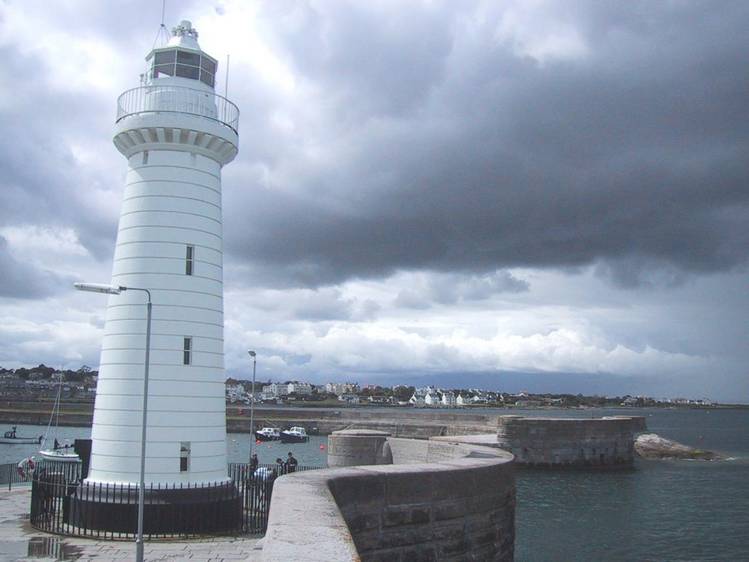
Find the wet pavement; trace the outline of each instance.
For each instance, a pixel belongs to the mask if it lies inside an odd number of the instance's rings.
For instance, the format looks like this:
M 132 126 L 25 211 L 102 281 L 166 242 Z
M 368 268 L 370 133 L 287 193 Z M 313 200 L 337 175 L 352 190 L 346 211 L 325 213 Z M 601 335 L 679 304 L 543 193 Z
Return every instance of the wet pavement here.
M 37 562 L 67 560 L 88 561 L 133 560 L 135 556 L 135 541 L 110 541 L 57 536 L 37 531 L 29 523 L 30 488 L 0 491 L 0 561 L 32 560 Z M 146 542 L 144 550 L 146 561 L 171 561 L 188 560 L 217 562 L 242 560 L 255 561 L 260 559 L 261 540 L 255 537 L 221 537 L 196 540 L 169 541 L 163 540 Z

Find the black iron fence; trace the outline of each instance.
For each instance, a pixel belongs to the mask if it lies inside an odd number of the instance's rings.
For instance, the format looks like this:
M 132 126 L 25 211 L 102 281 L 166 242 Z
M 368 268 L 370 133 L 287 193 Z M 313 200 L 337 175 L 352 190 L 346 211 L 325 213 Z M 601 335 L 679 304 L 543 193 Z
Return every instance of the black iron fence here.
M 233 463 L 228 466 L 228 481 L 198 484 L 148 484 L 144 496 L 144 534 L 146 538 L 191 537 L 210 535 L 243 534 L 261 534 L 266 531 L 274 480 L 285 473 L 315 469 L 323 467 L 295 466 L 293 470 L 281 465 L 261 465 L 252 469 L 248 464 Z M 58 463 L 41 461 L 37 466 L 32 479 L 30 522 L 36 529 L 59 534 L 110 539 L 131 539 L 137 534 L 138 486 L 101 483 L 90 483 L 82 479 L 80 463 Z
M 31 484 L 31 476 L 32 475 L 20 472 L 17 463 L 0 464 L 0 488 L 7 486 L 7 489 L 10 490 L 14 487 L 22 486 L 27 486 Z

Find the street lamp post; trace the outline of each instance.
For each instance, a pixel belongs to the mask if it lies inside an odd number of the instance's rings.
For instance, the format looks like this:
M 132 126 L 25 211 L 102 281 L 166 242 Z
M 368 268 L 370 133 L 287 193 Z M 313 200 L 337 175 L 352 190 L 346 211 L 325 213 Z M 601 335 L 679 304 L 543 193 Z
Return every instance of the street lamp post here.
M 255 393 L 255 386 L 256 364 L 256 351 L 250 350 L 247 352 L 253 361 L 253 366 L 252 387 L 250 400 L 251 400 L 250 407 L 251 405 L 250 422 L 250 433 L 251 437 L 250 448 L 250 463 L 254 449 L 255 438 L 254 427 L 254 405 L 255 401 L 254 397 Z
M 146 338 L 143 397 L 141 439 L 141 447 L 140 470 L 138 504 L 138 518 L 136 544 L 136 562 L 143 562 L 144 558 L 143 532 L 144 510 L 145 482 L 146 441 L 147 433 L 147 411 L 150 353 L 150 346 L 152 311 L 151 293 L 148 289 L 132 287 L 85 283 L 75 283 L 74 287 L 79 290 L 114 295 L 118 295 L 125 290 L 138 291 L 146 293 L 147 299 L 147 315 Z

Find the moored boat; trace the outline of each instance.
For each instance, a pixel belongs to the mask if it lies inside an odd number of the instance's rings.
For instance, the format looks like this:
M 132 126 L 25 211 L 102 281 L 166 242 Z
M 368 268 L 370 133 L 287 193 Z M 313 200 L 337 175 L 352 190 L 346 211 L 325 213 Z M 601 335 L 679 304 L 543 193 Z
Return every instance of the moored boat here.
M 262 441 L 274 441 L 280 439 L 280 431 L 278 428 L 264 427 L 262 429 L 254 432 L 256 439 Z
M 309 438 L 306 431 L 304 427 L 294 426 L 287 430 L 282 431 L 280 435 L 280 439 L 282 443 L 296 443 L 307 442 Z
M 37 444 L 41 443 L 42 439 L 41 435 L 37 437 L 32 437 L 18 436 L 16 433 L 16 426 L 13 426 L 11 430 L 5 432 L 3 437 L 0 437 L 0 444 Z
M 39 453 L 42 460 L 67 463 L 80 462 L 81 460 L 78 454 L 67 441 L 62 446 L 55 435 L 52 448 L 47 445 L 50 431 L 53 421 L 55 421 L 55 434 L 57 433 L 59 419 L 61 399 L 62 385 L 63 380 L 61 375 L 60 377 L 57 395 L 53 407 L 45 436 L 40 440 L 41 446 Z
M 47 461 L 64 462 L 76 462 L 80 461 L 79 455 L 73 450 L 71 446 L 64 446 L 56 449 L 40 450 L 39 453 L 40 457 Z

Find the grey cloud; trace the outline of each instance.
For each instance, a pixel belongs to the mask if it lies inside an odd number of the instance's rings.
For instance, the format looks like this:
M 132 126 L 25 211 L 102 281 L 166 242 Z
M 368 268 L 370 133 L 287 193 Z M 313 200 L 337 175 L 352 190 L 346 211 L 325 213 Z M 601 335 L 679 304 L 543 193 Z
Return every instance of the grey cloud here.
M 399 308 L 405 308 L 417 310 L 425 310 L 431 308 L 431 301 L 425 293 L 424 291 L 417 291 L 410 289 L 404 289 L 398 293 L 393 302 L 394 305 Z
M 114 178 L 105 178 L 91 172 L 76 161 L 69 145 L 69 137 L 80 131 L 91 130 L 89 147 L 100 145 L 107 146 L 109 133 L 100 131 L 98 137 L 95 114 L 102 109 L 96 101 L 79 95 L 57 91 L 51 94 L 43 78 L 48 70 L 42 59 L 32 56 L 24 57 L 12 49 L 1 47 L 0 55 L 8 64 L 8 76 L 3 78 L 4 84 L 12 76 L 23 76 L 23 80 L 13 80 L 15 94 L 12 110 L 0 113 L 0 128 L 4 133 L 0 141 L 0 169 L 4 170 L 0 182 L 0 224 L 7 225 L 42 224 L 70 227 L 77 232 L 82 243 L 99 259 L 108 259 L 111 255 L 116 230 L 115 215 L 103 216 L 93 211 L 89 203 L 92 189 L 105 187 Z M 37 69 L 35 73 L 24 72 L 29 67 Z
M 404 289 L 399 292 L 393 302 L 398 307 L 420 310 L 428 309 L 435 303 L 446 305 L 486 300 L 500 293 L 517 293 L 529 291 L 529 284 L 525 281 L 517 278 L 509 272 L 500 270 L 492 273 L 479 275 L 443 274 L 432 274 L 428 276 L 422 287 Z
M 502 292 L 515 293 L 528 291 L 530 285 L 525 281 L 517 278 L 507 271 L 497 271 L 491 274 L 481 275 L 462 276 L 455 274 L 433 276 L 430 280 L 430 291 L 435 301 L 445 304 L 451 304 L 461 301 L 477 301 L 484 300 Z
M 370 322 L 376 320 L 381 309 L 381 306 L 376 302 L 370 299 L 366 299 L 357 302 L 351 317 L 352 320 L 362 322 Z
M 439 47 L 423 43 L 420 33 L 397 35 L 387 34 L 387 17 L 362 24 L 361 5 L 309 16 L 310 34 L 335 39 L 318 50 L 291 45 L 288 55 L 308 80 L 328 95 L 319 100 L 329 128 L 319 141 L 330 165 L 308 159 L 303 151 L 289 146 L 268 164 L 270 183 L 260 190 L 250 185 L 227 196 L 233 206 L 254 208 L 254 223 L 240 230 L 238 216 L 227 216 L 227 242 L 230 253 L 291 284 L 319 286 L 354 278 L 381 278 L 403 269 L 483 273 L 506 267 L 574 267 L 595 264 L 619 285 L 646 286 L 665 271 L 673 283 L 685 276 L 731 270 L 747 262 L 749 243 L 749 123 L 744 118 L 749 79 L 744 71 L 745 42 L 741 38 L 749 7 L 733 2 L 716 11 L 707 4 L 644 5 L 575 5 L 571 15 L 589 50 L 582 59 L 538 62 L 495 41 L 496 12 L 467 30 L 456 23 L 470 16 L 471 4 L 450 5 L 452 19 L 428 18 L 412 25 L 434 27 Z M 342 40 L 352 28 L 359 34 L 356 44 Z M 365 63 L 369 60 L 387 61 L 387 81 L 380 66 Z M 401 83 L 409 101 L 392 91 Z M 419 87 L 407 84 L 416 75 Z
M 0 225 L 11 225 L 43 223 L 73 228 L 84 246 L 100 261 L 111 258 L 116 231 L 117 209 L 105 215 L 92 206 L 92 189 L 120 194 L 122 187 L 120 174 L 125 165 L 111 143 L 111 137 L 116 99 L 100 95 L 97 89 L 65 91 L 56 86 L 51 79 L 53 72 L 43 54 L 43 49 L 3 42 L 0 51 L 3 64 L 0 68 L 0 84 L 9 94 L 4 101 L 8 104 L 0 114 L 0 169 L 4 170 L 0 183 Z M 92 44 L 104 44 L 133 64 L 133 76 L 120 77 L 128 87 L 136 86 L 143 59 L 153 40 L 162 8 L 144 0 L 137 3 L 119 0 L 115 2 L 64 3 L 42 4 L 47 26 L 63 26 L 73 36 L 84 36 Z M 77 162 L 71 149 L 71 142 L 78 142 L 98 154 L 99 160 L 112 162 L 111 168 L 104 172 Z M 175 21 L 193 10 L 192 3 L 181 3 L 179 12 L 172 6 L 166 14 Z M 41 7 L 30 3 L 26 6 L 30 17 Z M 144 25 L 144 17 L 153 22 L 153 27 Z M 74 84 L 79 77 L 69 76 L 70 85 Z M 119 195 L 113 197 L 114 205 L 119 206 Z M 0 21 L 0 30 L 8 23 Z
M 321 321 L 330 320 L 347 320 L 351 318 L 352 312 L 352 304 L 351 300 L 343 299 L 338 291 L 326 291 L 324 292 L 316 291 L 306 295 L 295 303 L 291 312 L 292 316 L 296 319 L 303 320 Z
M 0 298 L 33 299 L 43 298 L 59 292 L 63 289 L 69 290 L 72 280 L 57 275 L 53 273 L 22 262 L 13 257 L 8 250 L 8 241 L 0 235 Z

